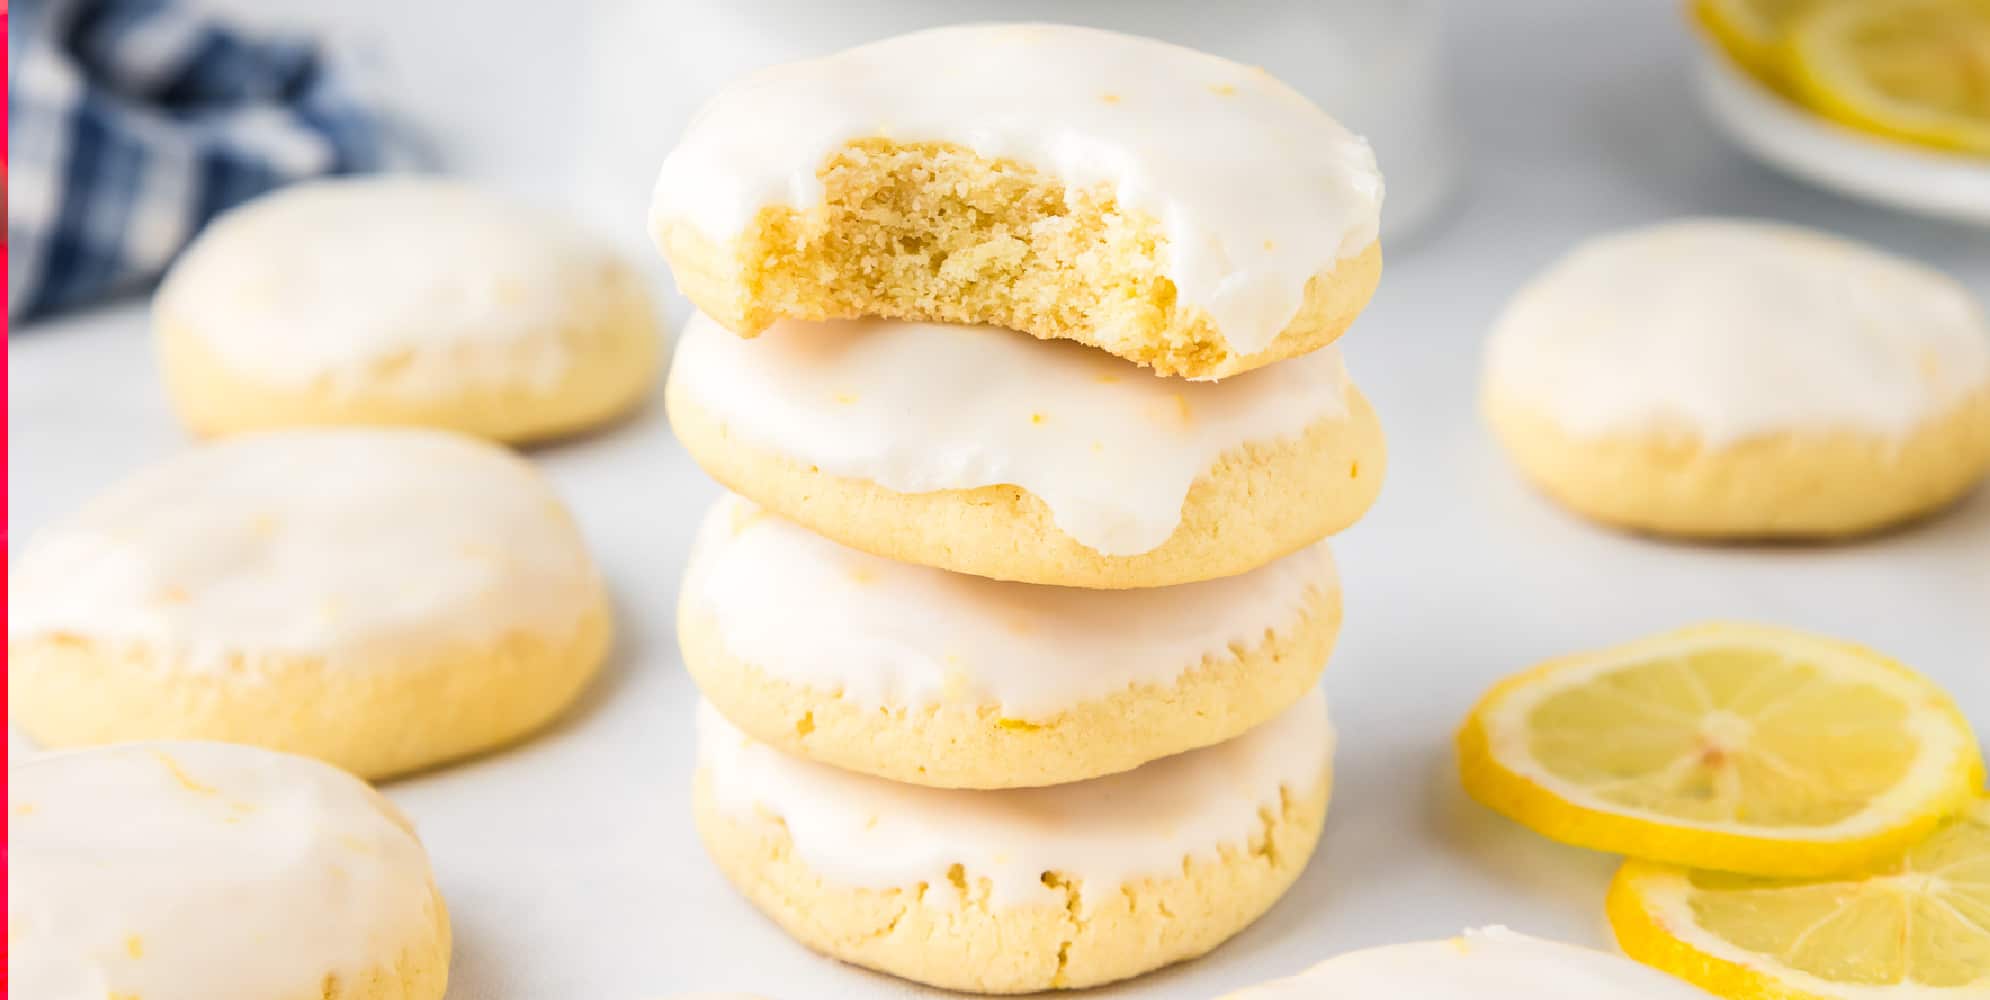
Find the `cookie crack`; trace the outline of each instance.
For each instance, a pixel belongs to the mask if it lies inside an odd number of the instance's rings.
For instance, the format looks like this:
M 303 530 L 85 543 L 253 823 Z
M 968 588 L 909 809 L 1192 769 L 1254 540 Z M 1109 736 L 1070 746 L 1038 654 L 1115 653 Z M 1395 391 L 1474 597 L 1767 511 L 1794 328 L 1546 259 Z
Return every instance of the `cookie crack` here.
M 1082 910 L 1082 883 L 1069 880 L 1055 872 L 1045 872 L 1041 877 L 1042 882 L 1047 888 L 1063 893 L 1066 925 L 1065 933 L 1060 941 L 1056 956 L 1056 963 L 1050 983 L 1051 989 L 1068 987 L 1067 976 L 1071 947 L 1086 928 L 1088 922 Z
M 929 887 L 927 882 L 918 883 L 911 899 L 902 904 L 884 925 L 861 936 L 858 942 L 878 942 L 891 937 L 904 918 L 916 907 L 923 905 L 923 899 Z
M 1260 807 L 1258 817 L 1261 828 L 1255 844 L 1251 845 L 1251 853 L 1262 859 L 1273 870 L 1279 869 L 1281 862 L 1281 852 L 1277 836 L 1281 819 L 1291 817 L 1294 806 L 1290 790 L 1282 786 L 1279 791 L 1279 803 L 1275 808 L 1271 806 Z

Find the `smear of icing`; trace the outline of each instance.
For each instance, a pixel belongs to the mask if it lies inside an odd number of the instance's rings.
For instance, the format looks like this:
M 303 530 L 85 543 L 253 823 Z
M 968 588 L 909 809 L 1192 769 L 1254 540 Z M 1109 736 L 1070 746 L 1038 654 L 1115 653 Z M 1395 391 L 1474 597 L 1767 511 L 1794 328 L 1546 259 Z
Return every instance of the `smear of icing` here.
M 234 209 L 211 224 L 181 257 L 161 286 L 156 308 L 159 320 L 198 340 L 231 370 L 265 380 L 418 396 L 476 386 L 527 384 L 542 389 L 555 385 L 571 364 L 563 332 L 601 320 L 604 311 L 642 308 L 647 299 L 636 275 L 609 246 L 564 219 L 454 181 L 390 176 L 304 183 Z
M 1495 325 L 1488 345 L 1487 384 L 1502 396 L 1543 413 L 1574 433 L 1594 435 L 1666 426 L 1683 428 L 1714 444 L 1786 430 L 1849 430 L 1901 437 L 1990 383 L 1990 323 L 1962 285 L 1922 265 L 1809 229 L 1739 220 L 1702 219 L 1669 223 L 1600 237 L 1580 246 L 1517 294 Z
M 654 191 L 652 223 L 685 220 L 713 240 L 730 242 L 764 206 L 807 208 L 823 199 L 816 171 L 837 149 L 866 137 L 961 145 L 987 157 L 1026 162 L 1076 187 L 1109 186 L 1121 205 L 1160 219 L 1166 238 L 1162 263 L 1182 303 L 1206 310 L 1234 352 L 1249 354 L 1265 349 L 1298 312 L 1307 280 L 1376 240 L 1384 184 L 1368 144 L 1263 70 L 1149 39 L 1064 24 L 950 26 L 892 38 L 821 58 L 772 67 L 735 82 L 705 106 L 662 166 Z
M 756 339 L 740 339 L 700 314 L 687 325 L 673 363 L 671 392 L 687 394 L 743 441 L 838 476 L 869 480 L 901 494 L 1013 483 L 1045 501 L 1057 526 L 1080 543 L 1107 555 L 1130 556 L 1158 548 L 1175 532 L 1189 488 L 1226 453 L 1249 443 L 1269 443 L 1346 414 L 1349 380 L 1338 350 L 1331 347 L 1215 383 L 1162 379 L 1098 350 L 987 327 L 874 320 L 778 323 Z
M 1180 876 L 1185 857 L 1213 858 L 1220 846 L 1244 843 L 1261 828 L 1260 809 L 1279 804 L 1281 789 L 1309 795 L 1326 776 L 1334 744 L 1324 697 L 1317 689 L 1277 718 L 1231 741 L 1154 761 L 1128 772 L 1066 785 L 1024 789 L 958 790 L 914 786 L 844 771 L 780 753 L 743 735 L 706 702 L 699 709 L 700 760 L 720 808 L 744 816 L 773 815 L 783 822 L 799 858 L 824 879 L 844 886 L 884 888 L 943 883 L 951 866 L 960 864 L 969 879 L 989 879 L 993 905 L 1063 904 L 1063 894 L 1042 882 L 1047 871 L 1082 883 L 1087 908 L 1111 902 L 1118 886 L 1147 876 Z
M 221 669 L 245 654 L 336 654 L 348 667 L 374 655 L 455 642 L 486 643 L 518 629 L 565 634 L 598 604 L 600 583 L 581 537 L 552 491 L 522 460 L 495 446 L 441 431 L 357 428 L 292 430 L 240 436 L 199 447 L 140 472 L 31 539 L 10 573 L 8 629 L 12 640 L 66 632 L 113 642 L 143 643 L 187 669 Z
M 9 778 L 9 973 L 15 996 L 246 1000 L 317 995 L 328 974 L 350 984 L 402 958 L 401 950 L 428 935 L 436 917 L 426 854 L 413 835 L 381 808 L 385 804 L 361 781 L 318 761 L 244 746 L 201 742 L 134 743 L 34 757 L 11 770 Z
M 1502 927 L 1491 927 L 1448 940 L 1385 946 L 1348 953 L 1326 961 L 1296 976 L 1232 993 L 1224 1000 L 1323 1000 L 1329 998 L 1415 997 L 1419 1000 L 1712 1000 L 1711 994 L 1627 958 L 1514 933 Z
M 1325 541 L 1246 574 L 1172 587 L 1126 590 L 1093 590 L 1008 583 L 887 560 L 838 545 L 732 495 L 715 505 L 701 530 L 685 580 L 691 607 L 711 616 L 729 653 L 777 677 L 877 706 L 998 705 L 1006 717 L 1036 719 L 1143 684 L 1168 685 L 1210 656 L 1230 657 L 1232 644 L 1255 649 L 1270 629 L 1289 633 L 1315 598 L 1338 589 L 1334 566 Z

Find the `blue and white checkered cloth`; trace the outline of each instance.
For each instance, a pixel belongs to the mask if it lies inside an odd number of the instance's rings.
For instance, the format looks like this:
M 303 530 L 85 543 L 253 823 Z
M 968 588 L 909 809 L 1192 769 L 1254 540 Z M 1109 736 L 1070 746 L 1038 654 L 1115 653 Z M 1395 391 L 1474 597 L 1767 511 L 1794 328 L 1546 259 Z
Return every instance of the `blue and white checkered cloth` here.
M 317 48 L 295 40 L 252 38 L 165 0 L 16 0 L 9 14 L 8 313 L 11 319 L 45 314 L 143 287 L 155 278 L 204 222 L 227 208 L 279 185 L 314 176 L 377 169 L 383 156 L 381 122 L 344 88 Z

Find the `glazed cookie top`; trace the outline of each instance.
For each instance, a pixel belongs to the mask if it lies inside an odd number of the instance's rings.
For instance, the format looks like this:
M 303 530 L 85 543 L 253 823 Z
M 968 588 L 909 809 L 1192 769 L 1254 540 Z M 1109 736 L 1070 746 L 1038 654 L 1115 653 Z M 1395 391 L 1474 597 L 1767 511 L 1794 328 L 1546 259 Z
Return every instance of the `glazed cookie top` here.
M 561 218 L 459 182 L 411 175 L 318 181 L 292 186 L 229 211 L 202 232 L 167 274 L 154 303 L 157 323 L 198 339 L 226 365 L 246 374 L 289 383 L 327 381 L 336 387 L 357 382 L 419 394 L 473 385 L 552 386 L 568 368 L 570 346 L 560 335 L 641 314 L 649 308 L 640 280 L 609 246 Z
M 432 933 L 438 919 L 426 854 L 403 818 L 365 783 L 333 767 L 310 759 L 240 745 L 200 742 L 131 743 L 34 757 L 9 772 L 9 972 L 16 995 L 31 997 L 129 996 L 155 1000 L 260 1000 L 317 995 L 328 973 L 349 984 L 401 957 L 400 950 Z
M 1225 1000 L 1312 1000 L 1323 997 L 1359 997 L 1410 996 L 1435 1000 L 1711 1000 L 1711 996 L 1694 986 L 1621 956 L 1520 935 L 1497 926 L 1447 940 L 1387 946 L 1348 953 L 1321 963 L 1299 975 L 1232 993 Z
M 1296 92 L 1260 70 L 1159 41 L 1075 26 L 1036 24 L 950 26 L 895 37 L 821 58 L 767 68 L 724 89 L 698 115 L 662 167 L 654 192 L 652 225 L 686 222 L 714 241 L 729 242 L 766 206 L 806 209 L 824 197 L 816 172 L 841 146 L 866 138 L 953 144 L 1045 170 L 1071 187 L 1108 186 L 1122 206 L 1157 218 L 1166 236 L 1162 264 L 1183 303 L 1206 311 L 1233 351 L 1244 355 L 1264 350 L 1297 314 L 1307 281 L 1376 241 L 1383 184 L 1370 147 Z
M 1257 646 L 1269 631 L 1293 629 L 1320 594 L 1338 592 L 1333 560 L 1323 542 L 1243 575 L 1167 588 L 1106 591 L 1006 583 L 887 560 L 838 545 L 732 495 L 711 510 L 695 545 L 685 588 L 689 605 L 711 616 L 729 653 L 781 679 L 839 693 L 841 697 L 880 706 L 997 705 L 1007 717 L 1039 718 L 1140 685 L 1169 685 L 1211 656 L 1233 657 L 1232 646 Z
M 453 643 L 487 643 L 519 631 L 564 632 L 601 604 L 601 586 L 579 534 L 556 495 L 527 463 L 503 449 L 452 433 L 412 429 L 305 429 L 248 435 L 202 446 L 138 473 L 31 540 L 9 576 L 9 640 L 66 636 L 152 646 L 185 668 L 223 670 L 260 655 L 326 656 L 359 663 Z
M 1316 689 L 1280 716 L 1234 740 L 1155 761 L 1130 771 L 1066 785 L 1022 789 L 959 790 L 918 787 L 845 771 L 780 753 L 743 735 L 706 702 L 699 709 L 700 760 L 720 808 L 735 814 L 779 816 L 803 862 L 823 878 L 846 886 L 886 888 L 941 882 L 958 863 L 969 880 L 988 879 L 992 905 L 1064 904 L 1063 893 L 1043 882 L 1047 872 L 1084 885 L 1087 909 L 1118 898 L 1110 889 L 1148 876 L 1179 876 L 1185 857 L 1213 857 L 1221 846 L 1244 843 L 1261 828 L 1260 809 L 1280 803 L 1282 790 L 1308 795 L 1326 778 L 1334 743 L 1323 695 Z
M 1519 292 L 1496 322 L 1488 347 L 1487 383 L 1500 397 L 1541 412 L 1572 432 L 1594 435 L 1670 426 L 1717 443 L 1778 431 L 1841 429 L 1901 436 L 1990 384 L 1990 328 L 1980 307 L 1959 283 L 1919 264 L 1816 231 L 1781 224 L 1698 218 L 1612 234 L 1584 243 Z
M 1191 485 L 1231 450 L 1300 433 L 1317 422 L 1347 416 L 1350 384 L 1339 353 L 1332 347 L 1215 383 L 1161 379 L 1111 355 L 1068 342 L 1043 341 L 990 327 L 877 320 L 778 323 L 756 339 L 738 339 L 701 314 L 686 326 L 671 373 L 671 392 L 686 394 L 748 442 L 837 476 L 869 480 L 901 494 L 1013 484 L 1045 501 L 1058 528 L 1083 545 L 1110 556 L 1136 555 L 1159 547 L 1175 532 Z

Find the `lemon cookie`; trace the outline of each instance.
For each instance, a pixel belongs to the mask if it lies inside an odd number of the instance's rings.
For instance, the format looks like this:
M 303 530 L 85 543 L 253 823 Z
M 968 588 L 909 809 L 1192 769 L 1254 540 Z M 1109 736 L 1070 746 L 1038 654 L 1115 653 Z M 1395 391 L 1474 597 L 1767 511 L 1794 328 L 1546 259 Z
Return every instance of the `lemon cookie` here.
M 229 212 L 202 232 L 168 273 L 155 300 L 154 319 L 161 365 L 171 401 L 189 427 L 208 434 L 312 424 L 404 424 L 442 427 L 506 441 L 542 439 L 596 426 L 637 405 L 653 381 L 660 354 L 660 331 L 642 279 L 608 246 L 563 220 L 457 182 L 406 176 L 314 182 L 291 187 Z
M 604 588 L 575 526 L 552 491 L 525 462 L 493 445 L 446 432 L 411 429 L 316 429 L 251 434 L 199 448 L 140 473 L 32 540 L 9 575 L 9 700 L 13 721 L 45 745 L 65 746 L 153 738 L 201 738 L 255 744 L 321 758 L 368 777 L 397 773 L 492 747 L 543 724 L 571 700 L 604 659 L 611 628 Z
M 1493 429 L 1524 473 L 1558 501 L 1599 521 L 1654 533 L 1713 538 L 1832 537 L 1867 532 L 1938 509 L 1970 489 L 1990 467 L 1990 329 L 1979 306 L 1958 283 L 1912 262 L 1811 230 L 1740 220 L 1690 220 L 1609 235 L 1580 247 L 1519 293 L 1496 324 L 1488 348 L 1483 400 Z
M 252 747 L 208 742 L 133 743 L 32 757 L 9 770 L 8 974 L 13 996 L 38 1000 L 78 997 L 142 998 L 146 1000 L 436 1000 L 446 992 L 451 941 L 448 917 L 424 851 L 406 819 L 365 783 L 324 763 Z
M 707 704 L 700 708 L 696 817 L 701 836 L 718 866 L 748 898 L 804 944 L 833 957 L 939 987 L 993 993 L 1079 988 L 1124 978 L 1205 953 L 1253 921 L 1283 893 L 1305 865 L 1319 836 L 1329 795 L 1332 740 L 1324 699 L 1315 692 L 1268 723 L 1233 741 L 1156 761 L 1122 774 L 1048 788 L 977 791 L 923 788 L 852 773 L 782 754 L 743 735 Z
M 1065 342 L 1041 342 L 993 328 L 880 320 L 780 324 L 752 341 L 733 337 L 700 316 L 687 325 L 666 394 L 674 430 L 705 471 L 740 494 L 843 544 L 896 560 L 1019 582 L 1105 588 L 1165 586 L 1242 573 L 1307 546 L 1357 520 L 1380 489 L 1385 451 L 1373 410 L 1349 381 L 1336 348 L 1217 383 L 1158 379 L 1109 355 Z
M 1422 1000 L 1712 1000 L 1710 993 L 1620 956 L 1526 936 L 1493 926 L 1451 939 L 1370 948 L 1337 956 L 1293 977 L 1249 988 L 1226 996 L 1225 1000 L 1317 1000 L 1321 998 L 1413 997 Z
M 1166 374 L 1215 379 L 1329 344 L 1352 322 L 1375 288 L 1381 264 L 1377 230 L 1383 187 L 1370 147 L 1290 88 L 1257 69 L 1157 41 L 1071 25 L 965 25 L 919 32 L 751 75 L 716 96 L 693 122 L 659 172 L 650 218 L 654 234 L 687 297 L 727 327 L 749 337 L 782 319 L 818 320 L 869 316 L 991 324 L 1096 346 Z
M 780 749 L 844 768 L 926 786 L 988 788 L 1058 784 L 1125 770 L 1156 758 L 1230 739 L 1278 714 L 1317 682 L 1340 623 L 1340 589 L 1325 542 L 1239 576 L 1167 588 L 1100 591 L 1006 583 L 886 560 L 837 545 L 733 496 L 715 506 L 699 536 L 680 596 L 679 633 L 686 664 L 707 698 L 737 726 Z

